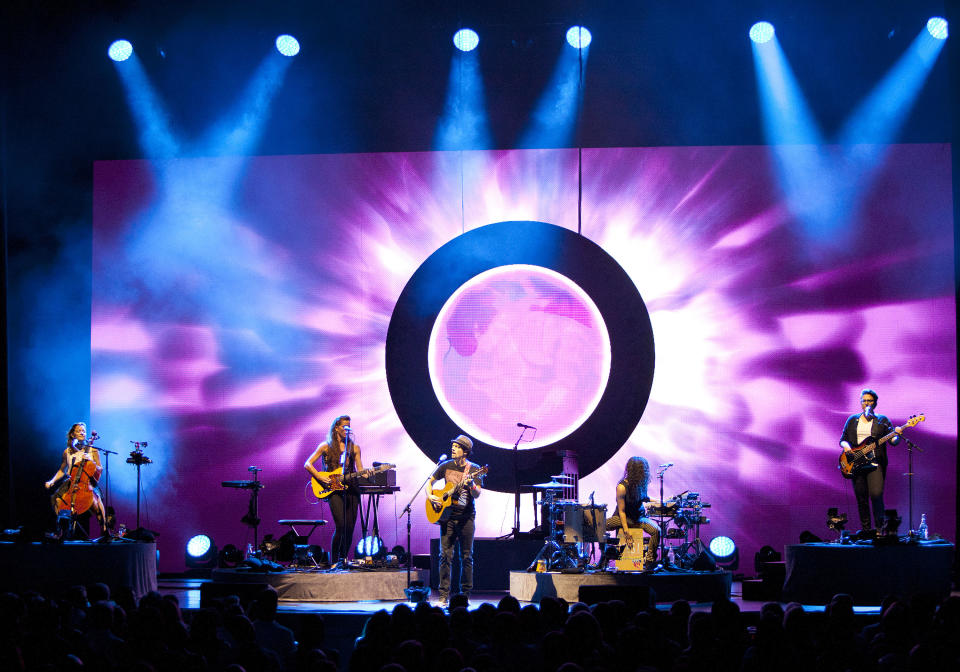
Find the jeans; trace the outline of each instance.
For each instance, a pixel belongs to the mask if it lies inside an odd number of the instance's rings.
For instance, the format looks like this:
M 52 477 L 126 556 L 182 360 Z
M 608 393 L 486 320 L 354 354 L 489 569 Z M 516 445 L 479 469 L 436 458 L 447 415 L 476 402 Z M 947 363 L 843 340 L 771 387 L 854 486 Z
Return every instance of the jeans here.
M 459 540 L 461 565 L 460 586 L 460 592 L 469 596 L 473 586 L 473 543 L 475 531 L 475 521 L 472 517 L 465 519 L 457 519 L 451 518 L 440 524 L 441 530 L 439 564 L 439 594 L 444 600 L 450 597 L 451 569 L 455 546 Z

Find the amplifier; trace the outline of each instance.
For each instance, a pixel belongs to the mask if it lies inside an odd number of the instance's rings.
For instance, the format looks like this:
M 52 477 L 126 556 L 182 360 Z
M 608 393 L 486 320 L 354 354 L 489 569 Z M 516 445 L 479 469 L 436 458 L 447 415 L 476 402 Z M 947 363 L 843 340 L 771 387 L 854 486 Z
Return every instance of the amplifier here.
M 356 481 L 358 485 L 382 486 L 391 487 L 396 486 L 396 469 L 390 469 L 379 473 L 375 473 L 369 476 L 360 478 Z

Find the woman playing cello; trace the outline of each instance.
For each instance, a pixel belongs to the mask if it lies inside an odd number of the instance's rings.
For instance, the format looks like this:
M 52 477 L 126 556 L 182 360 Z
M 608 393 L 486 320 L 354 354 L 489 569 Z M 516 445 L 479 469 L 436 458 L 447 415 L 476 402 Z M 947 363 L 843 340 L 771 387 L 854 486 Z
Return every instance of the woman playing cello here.
M 102 472 L 99 453 L 91 442 L 86 441 L 86 425 L 82 423 L 74 423 L 67 434 L 67 444 L 62 456 L 61 465 L 57 472 L 44 486 L 49 490 L 57 487 L 51 499 L 54 511 L 58 518 L 67 517 L 72 520 L 91 510 L 97 517 L 102 533 L 107 533 L 105 510 L 97 484 Z M 86 516 L 84 530 L 88 532 L 89 522 Z

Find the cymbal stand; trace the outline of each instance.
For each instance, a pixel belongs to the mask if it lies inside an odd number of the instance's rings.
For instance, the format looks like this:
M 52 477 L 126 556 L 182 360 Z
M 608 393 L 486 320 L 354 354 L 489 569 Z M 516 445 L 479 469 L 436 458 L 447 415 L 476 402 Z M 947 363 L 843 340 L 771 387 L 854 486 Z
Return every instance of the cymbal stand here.
M 136 448 L 132 451 L 126 461 L 127 463 L 135 465 L 137 470 L 136 509 L 136 528 L 139 533 L 141 527 L 140 520 L 140 505 L 142 488 L 141 479 L 141 468 L 143 464 L 149 464 L 153 461 L 144 454 L 142 449 L 148 447 L 148 442 L 144 441 L 140 442 L 134 441 L 130 441 Z

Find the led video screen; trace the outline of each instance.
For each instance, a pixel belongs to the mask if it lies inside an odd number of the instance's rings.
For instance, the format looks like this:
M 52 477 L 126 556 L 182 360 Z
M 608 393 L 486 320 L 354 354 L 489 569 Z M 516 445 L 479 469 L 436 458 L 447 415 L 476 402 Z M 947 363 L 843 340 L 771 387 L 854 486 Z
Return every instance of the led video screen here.
M 205 532 L 219 545 L 252 543 L 249 490 L 221 487 L 221 481 L 259 479 L 259 537 L 284 534 L 280 519 L 330 519 L 329 508 L 312 495 L 303 464 L 340 414 L 349 414 L 364 464 L 395 463 L 399 493 L 379 500 L 378 527 L 386 546 L 406 545 L 405 507 L 460 430 L 479 439 L 472 461 L 492 464 L 486 491 L 478 503 L 478 536 L 498 537 L 512 530 L 515 481 L 506 475 L 509 451 L 545 451 L 563 442 L 580 460 L 579 499 L 615 508 L 614 488 L 632 454 L 664 466 L 662 495 L 698 492 L 707 518 L 699 537 L 730 536 L 748 557 L 765 544 L 779 549 L 807 530 L 827 539 L 826 508 L 839 507 L 858 528 L 853 490 L 837 469 L 841 428 L 866 386 L 879 392 L 879 410 L 898 424 L 921 412 L 925 420 L 905 432 L 924 452 L 913 452 L 914 527 L 925 512 L 934 533 L 953 534 L 956 464 L 956 350 L 950 152 L 949 145 L 893 145 L 870 181 L 838 208 L 829 229 L 812 230 L 780 190 L 768 148 L 760 147 L 613 148 L 577 150 L 535 150 L 209 158 L 100 162 L 95 165 L 93 267 L 91 426 L 121 459 L 140 441 L 153 462 L 141 468 L 141 525 L 159 532 L 161 571 L 180 571 L 187 538 Z M 391 320 L 409 282 L 448 243 L 457 249 L 416 286 L 440 309 L 406 314 L 429 336 L 410 362 L 389 361 Z M 386 372 L 402 364 L 423 368 L 421 392 L 446 418 L 397 412 L 420 400 L 399 397 Z M 132 527 L 137 500 L 137 469 L 116 458 L 110 464 L 111 495 L 121 521 Z M 907 445 L 891 446 L 885 505 L 908 517 Z M 425 553 L 437 529 L 426 521 L 421 493 L 412 506 L 413 553 Z M 517 238 L 502 224 L 496 252 L 470 236 L 502 222 L 517 222 Z M 528 487 L 522 496 L 519 529 L 527 531 L 540 513 Z M 328 548 L 333 524 L 318 529 L 310 540 Z M 563 231 L 540 240 L 524 222 Z M 627 302 L 608 294 L 626 283 L 633 295 Z M 583 239 L 596 250 L 581 254 L 568 237 Z M 642 322 L 649 330 L 641 345 L 630 341 Z M 659 499 L 662 483 L 653 475 L 649 494 Z

